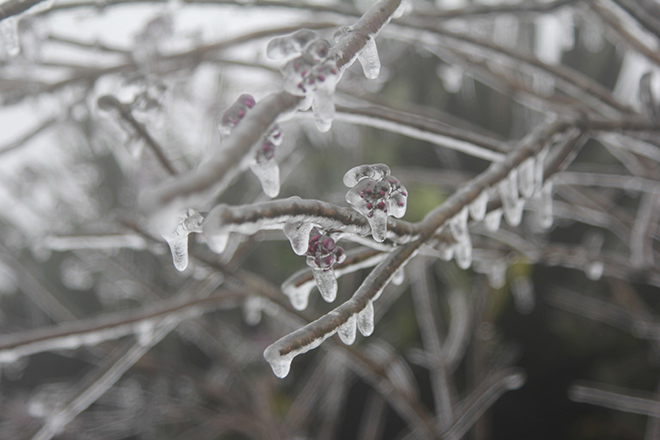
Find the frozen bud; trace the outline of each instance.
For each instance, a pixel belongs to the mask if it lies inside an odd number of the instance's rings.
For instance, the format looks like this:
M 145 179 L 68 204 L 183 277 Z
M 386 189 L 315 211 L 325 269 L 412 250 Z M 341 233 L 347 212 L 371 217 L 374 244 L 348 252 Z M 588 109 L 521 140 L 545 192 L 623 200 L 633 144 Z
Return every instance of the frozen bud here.
M 171 250 L 174 264 L 177 270 L 182 271 L 186 269 L 188 264 L 188 234 L 192 232 L 198 233 L 202 232 L 201 227 L 205 218 L 204 214 L 190 208 L 185 215 L 180 217 L 179 222 L 174 230 L 165 233 L 161 233 L 162 237 L 166 240 Z
M 374 240 L 381 242 L 386 239 L 387 217 L 391 215 L 400 219 L 405 214 L 408 194 L 404 186 L 395 178 L 389 175 L 389 168 L 381 163 L 374 165 L 366 165 L 352 169 L 344 177 L 344 183 L 352 188 L 346 193 L 346 201 L 352 205 L 357 211 L 366 216 L 370 224 Z
M 304 47 L 311 41 L 317 38 L 316 32 L 306 29 L 302 29 L 292 34 L 274 38 L 268 44 L 266 52 L 267 56 L 272 59 L 279 59 L 284 58 L 301 53 Z
M 260 181 L 264 193 L 271 198 L 275 197 L 279 194 L 280 186 L 279 167 L 275 158 L 275 145 L 269 139 L 263 139 L 256 152 L 254 162 L 250 164 L 250 168 Z
M 325 59 L 328 55 L 330 47 L 329 43 L 325 40 L 321 39 L 316 39 L 309 42 L 304 48 L 303 57 L 308 60 L 312 62 L 319 62 Z
M 353 187 L 362 179 L 368 178 L 376 180 L 380 180 L 391 173 L 390 168 L 384 164 L 375 164 L 371 165 L 361 165 L 353 168 L 344 175 L 343 180 L 346 187 Z
M 278 125 L 276 124 L 275 124 L 266 136 L 267 141 L 271 143 L 275 146 L 280 146 L 283 140 L 283 134 Z
M 223 113 L 218 128 L 221 134 L 228 135 L 231 131 L 245 116 L 250 109 L 253 108 L 256 103 L 255 99 L 250 94 L 243 94 Z
M 327 302 L 332 302 L 336 298 L 337 288 L 336 278 L 332 269 L 334 264 L 343 262 L 346 257 L 344 250 L 335 243 L 334 239 L 329 236 L 321 234 L 314 228 L 309 237 L 308 248 L 305 254 L 307 257 L 307 263 L 313 270 L 313 275 L 322 296 Z
M 307 92 L 303 83 L 304 77 L 311 71 L 313 64 L 307 61 L 302 57 L 298 57 L 286 63 L 281 69 L 282 75 L 283 73 L 284 87 L 285 91 L 295 95 L 305 95 Z

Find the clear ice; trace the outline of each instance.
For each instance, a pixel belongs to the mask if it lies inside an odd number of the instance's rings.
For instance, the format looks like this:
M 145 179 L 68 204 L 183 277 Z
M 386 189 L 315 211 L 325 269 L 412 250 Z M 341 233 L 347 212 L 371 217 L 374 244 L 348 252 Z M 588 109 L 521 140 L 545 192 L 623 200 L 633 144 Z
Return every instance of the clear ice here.
M 489 198 L 487 189 L 479 194 L 475 200 L 470 203 L 468 207 L 470 216 L 476 221 L 480 221 L 484 220 L 485 215 Z
M 288 222 L 283 226 L 283 231 L 285 235 L 289 240 L 294 251 L 298 255 L 303 255 L 307 252 L 309 244 L 309 235 L 314 226 L 310 223 L 306 222 Z
M 304 78 L 302 82 L 302 91 L 312 97 L 311 105 L 317 129 L 322 132 L 327 132 L 330 128 L 335 115 L 334 94 L 338 77 L 338 70 L 334 61 L 329 60 L 314 65 L 309 73 Z
M 357 315 L 351 315 L 345 323 L 339 326 L 338 331 L 339 336 L 343 343 L 347 345 L 352 345 L 356 338 L 357 319 Z
M 486 273 L 487 279 L 490 286 L 494 289 L 499 289 L 503 287 L 506 283 L 506 273 L 507 267 L 506 263 L 502 259 L 498 259 L 492 262 L 491 262 Z
M 317 38 L 316 32 L 308 29 L 302 29 L 292 34 L 274 38 L 268 43 L 266 51 L 267 57 L 271 59 L 280 59 L 289 57 L 301 53 L 304 47 L 311 41 Z
M 456 244 L 454 251 L 454 257 L 458 266 L 464 270 L 468 269 L 472 263 L 472 245 L 471 240 L 468 234 L 465 240 Z
M 362 67 L 365 77 L 369 79 L 377 79 L 380 73 L 381 64 L 376 44 L 374 40 L 373 36 L 368 36 L 364 48 L 360 50 L 357 57 Z
M 469 234 L 467 221 L 468 219 L 468 210 L 465 206 L 460 212 L 450 219 L 449 224 L 450 230 L 453 236 L 457 243 L 461 243 L 464 241 L 469 239 Z
M 366 216 L 372 230 L 372 234 L 375 241 L 381 242 L 385 240 L 387 231 L 387 219 L 389 215 L 399 218 L 405 215 L 407 204 L 407 192 L 404 186 L 395 178 L 389 174 L 389 168 L 381 163 L 374 165 L 362 165 L 349 170 L 344 177 L 344 183 L 351 188 L 346 195 L 346 201 L 354 207 L 357 211 Z
M 366 307 L 362 311 L 358 313 L 357 318 L 357 326 L 361 334 L 366 337 L 370 336 L 373 332 L 374 328 L 374 307 L 372 301 L 368 301 Z
M 604 272 L 604 263 L 601 261 L 593 261 L 584 266 L 584 270 L 585 274 L 590 280 L 595 281 L 599 280 L 602 276 Z
M 242 309 L 243 311 L 243 316 L 246 323 L 251 326 L 257 326 L 261 320 L 262 316 L 262 299 L 257 296 L 248 296 L 248 298 L 244 301 Z
M 323 235 L 314 229 L 309 236 L 308 248 L 306 252 L 307 258 L 307 264 L 313 269 L 313 275 L 322 297 L 327 302 L 331 302 L 335 300 L 337 293 L 337 283 L 334 272 L 332 268 L 335 263 L 340 263 L 344 261 L 346 257 L 344 250 L 335 243 L 334 239 L 326 235 Z
M 537 195 L 537 214 L 539 226 L 543 229 L 549 229 L 553 223 L 553 186 L 551 181 L 546 181 L 541 190 Z
M 275 197 L 279 194 L 280 184 L 279 167 L 275 158 L 275 151 L 277 146 L 281 145 L 284 136 L 278 125 L 274 125 L 265 136 L 262 140 L 260 147 L 256 150 L 254 162 L 250 163 L 250 168 L 260 181 L 264 193 L 271 198 Z
M 188 234 L 192 232 L 202 232 L 201 227 L 204 220 L 204 216 L 200 212 L 190 209 L 180 220 L 173 232 L 161 234 L 168 244 L 171 250 L 174 264 L 177 270 L 182 271 L 186 269 L 188 264 Z

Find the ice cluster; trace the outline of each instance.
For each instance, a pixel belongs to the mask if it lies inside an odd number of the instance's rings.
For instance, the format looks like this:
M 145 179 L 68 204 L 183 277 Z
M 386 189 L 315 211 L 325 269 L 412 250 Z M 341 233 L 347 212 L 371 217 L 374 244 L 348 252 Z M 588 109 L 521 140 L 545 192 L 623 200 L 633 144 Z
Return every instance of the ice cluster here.
M 403 217 L 406 211 L 407 199 L 407 190 L 397 179 L 390 175 L 390 170 L 388 166 L 383 164 L 375 164 L 373 165 L 362 165 L 353 168 L 346 173 L 343 179 L 344 184 L 351 189 L 346 193 L 346 201 L 352 205 L 355 209 L 366 217 L 371 227 L 373 239 L 381 243 L 385 240 L 387 232 L 387 219 L 389 215 L 399 218 Z
M 341 263 L 345 260 L 346 256 L 343 248 L 336 245 L 335 241 L 332 237 L 322 234 L 313 228 L 309 236 L 308 248 L 305 254 L 307 257 L 306 263 L 312 268 L 313 275 L 322 297 L 325 301 L 330 302 L 335 300 L 337 292 L 337 283 L 333 268 L 334 264 Z

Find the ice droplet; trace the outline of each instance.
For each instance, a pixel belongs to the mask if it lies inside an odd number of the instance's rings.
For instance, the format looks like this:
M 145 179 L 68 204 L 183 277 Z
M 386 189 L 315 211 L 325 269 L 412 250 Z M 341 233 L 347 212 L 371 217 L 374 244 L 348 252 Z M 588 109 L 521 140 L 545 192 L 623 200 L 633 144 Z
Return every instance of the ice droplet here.
M 604 272 L 604 263 L 601 261 L 592 261 L 585 266 L 584 270 L 586 275 L 589 280 L 595 281 L 599 280 L 602 276 Z
M 483 190 L 477 197 L 474 201 L 470 203 L 468 207 L 470 216 L 476 221 L 480 221 L 484 220 L 485 215 L 489 198 L 487 190 Z
M 313 275 L 320 293 L 323 299 L 327 302 L 333 302 L 336 298 L 338 287 L 336 279 L 334 273 L 334 271 L 330 270 L 313 269 Z
M 309 243 L 309 235 L 314 226 L 310 223 L 304 222 L 288 222 L 283 226 L 283 231 L 285 235 L 289 240 L 294 251 L 298 255 L 303 255 L 307 252 Z
M 317 37 L 316 32 L 308 29 L 302 29 L 292 34 L 274 38 L 268 43 L 266 51 L 267 57 L 271 59 L 281 59 L 300 53 L 306 45 Z
M 229 233 L 215 233 L 217 234 L 210 233 L 205 229 L 204 234 L 207 241 L 209 248 L 214 252 L 219 254 L 223 253 L 226 248 L 229 238 Z
M 392 283 L 396 285 L 400 285 L 404 282 L 405 278 L 405 272 L 403 268 L 399 268 L 394 274 L 392 278 Z
M 410 14 L 413 10 L 413 4 L 411 0 L 402 0 L 399 6 L 392 15 L 392 19 L 397 19 L 405 15 L 406 15 Z
M 297 310 L 304 310 L 308 305 L 309 296 L 313 287 L 308 287 L 308 284 L 303 284 L 302 286 L 298 287 L 291 284 L 282 284 L 282 291 L 288 296 L 291 303 L 293 307 Z
M 521 163 L 519 167 L 518 176 L 519 192 L 524 198 L 528 198 L 532 196 L 535 191 L 535 170 L 536 166 L 534 157 L 530 157 Z
M 357 315 L 351 315 L 345 323 L 339 326 L 338 331 L 339 336 L 342 342 L 347 345 L 352 345 L 356 338 L 357 319 Z
M 365 77 L 369 79 L 377 79 L 380 73 L 381 65 L 377 47 L 373 36 L 368 36 L 365 45 L 362 50 L 360 50 L 357 57 L 362 67 Z
M 244 301 L 242 309 L 245 322 L 250 326 L 254 326 L 258 325 L 261 320 L 262 316 L 262 299 L 257 296 L 248 296 L 248 298 Z
M 326 132 L 330 129 L 335 113 L 334 94 L 338 77 L 338 70 L 334 61 L 329 60 L 315 65 L 303 80 L 303 92 L 308 93 L 312 99 L 311 105 L 317 129 L 322 132 Z
M 486 273 L 487 279 L 490 286 L 494 289 L 499 289 L 503 287 L 506 283 L 506 274 L 507 266 L 505 260 L 499 259 L 491 263 Z
M 486 229 L 493 232 L 497 231 L 500 227 L 502 214 L 502 209 L 498 208 L 486 214 L 484 222 Z
M 261 162 L 258 160 L 250 165 L 250 168 L 260 181 L 263 192 L 269 197 L 274 198 L 279 194 L 280 188 L 279 166 L 273 158 Z
M 135 336 L 139 345 L 144 346 L 150 345 L 153 340 L 154 336 L 154 332 L 155 324 L 152 320 L 145 320 L 138 323 L 135 329 Z
M 374 307 L 372 301 L 368 301 L 366 306 L 363 310 L 358 313 L 357 318 L 357 326 L 361 334 L 366 337 L 370 336 L 373 332 L 374 328 Z
M 449 244 L 443 242 L 439 244 L 437 249 L 439 253 L 439 257 L 443 260 L 446 261 L 450 261 L 453 257 L 454 256 L 455 244 Z
M 465 240 L 459 242 L 455 245 L 454 256 L 457 264 L 461 269 L 466 270 L 471 266 L 472 262 L 472 246 L 471 239 L 468 233 Z
M 469 239 L 469 234 L 467 222 L 468 216 L 468 210 L 465 206 L 460 212 L 450 219 L 449 226 L 453 236 L 457 243 L 461 243 Z
M 523 276 L 524 277 L 519 277 L 513 280 L 511 284 L 511 289 L 514 299 L 515 306 L 517 311 L 522 314 L 528 314 L 532 312 L 535 305 L 534 288 L 531 280 L 529 277 Z
M 334 272 L 332 268 L 335 263 L 340 263 L 344 261 L 346 257 L 343 248 L 339 247 L 331 237 L 319 234 L 315 229 L 310 233 L 307 252 L 307 263 L 313 270 L 313 275 L 322 297 L 327 302 L 331 302 L 336 299 L 337 289 L 337 283 Z
M 264 357 L 270 365 L 272 369 L 274 374 L 279 378 L 283 378 L 287 376 L 290 370 L 291 363 L 294 356 L 291 352 L 287 355 L 282 356 L 278 353 L 279 349 L 275 346 L 271 344 L 264 352 Z
M 537 213 L 538 223 L 541 228 L 545 230 L 549 229 L 553 223 L 553 195 L 553 186 L 551 181 L 546 181 L 541 190 L 537 195 L 536 201 L 537 203 Z
M 185 215 L 181 217 L 179 222 L 174 231 L 167 233 L 161 233 L 162 237 L 166 240 L 171 250 L 174 264 L 177 270 L 182 271 L 186 269 L 188 264 L 188 234 L 192 232 L 201 232 L 201 226 L 204 220 L 203 216 L 200 212 L 190 209 Z
M 18 55 L 20 51 L 20 48 L 18 32 L 18 19 L 16 16 L 12 16 L 0 21 L 0 35 L 4 49 L 7 55 L 12 58 Z
M 517 170 L 513 169 L 508 176 L 501 181 L 498 185 L 498 189 L 502 203 L 505 220 L 513 227 L 517 227 L 520 223 L 522 218 L 522 213 L 524 206 L 524 201 L 519 199 L 518 188 Z

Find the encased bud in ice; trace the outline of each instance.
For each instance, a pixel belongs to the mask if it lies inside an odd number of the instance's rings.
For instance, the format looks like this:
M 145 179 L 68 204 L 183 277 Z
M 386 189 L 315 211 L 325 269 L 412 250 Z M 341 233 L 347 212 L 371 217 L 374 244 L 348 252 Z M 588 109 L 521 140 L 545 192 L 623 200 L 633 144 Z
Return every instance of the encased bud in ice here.
M 221 134 L 228 135 L 231 131 L 245 116 L 250 109 L 253 108 L 256 103 L 255 99 L 250 94 L 243 94 L 223 113 L 218 128 Z
M 279 59 L 284 58 L 301 53 L 304 47 L 311 41 L 317 38 L 316 32 L 308 29 L 302 29 L 292 34 L 274 38 L 269 42 L 266 51 L 268 58 L 275 59 Z

